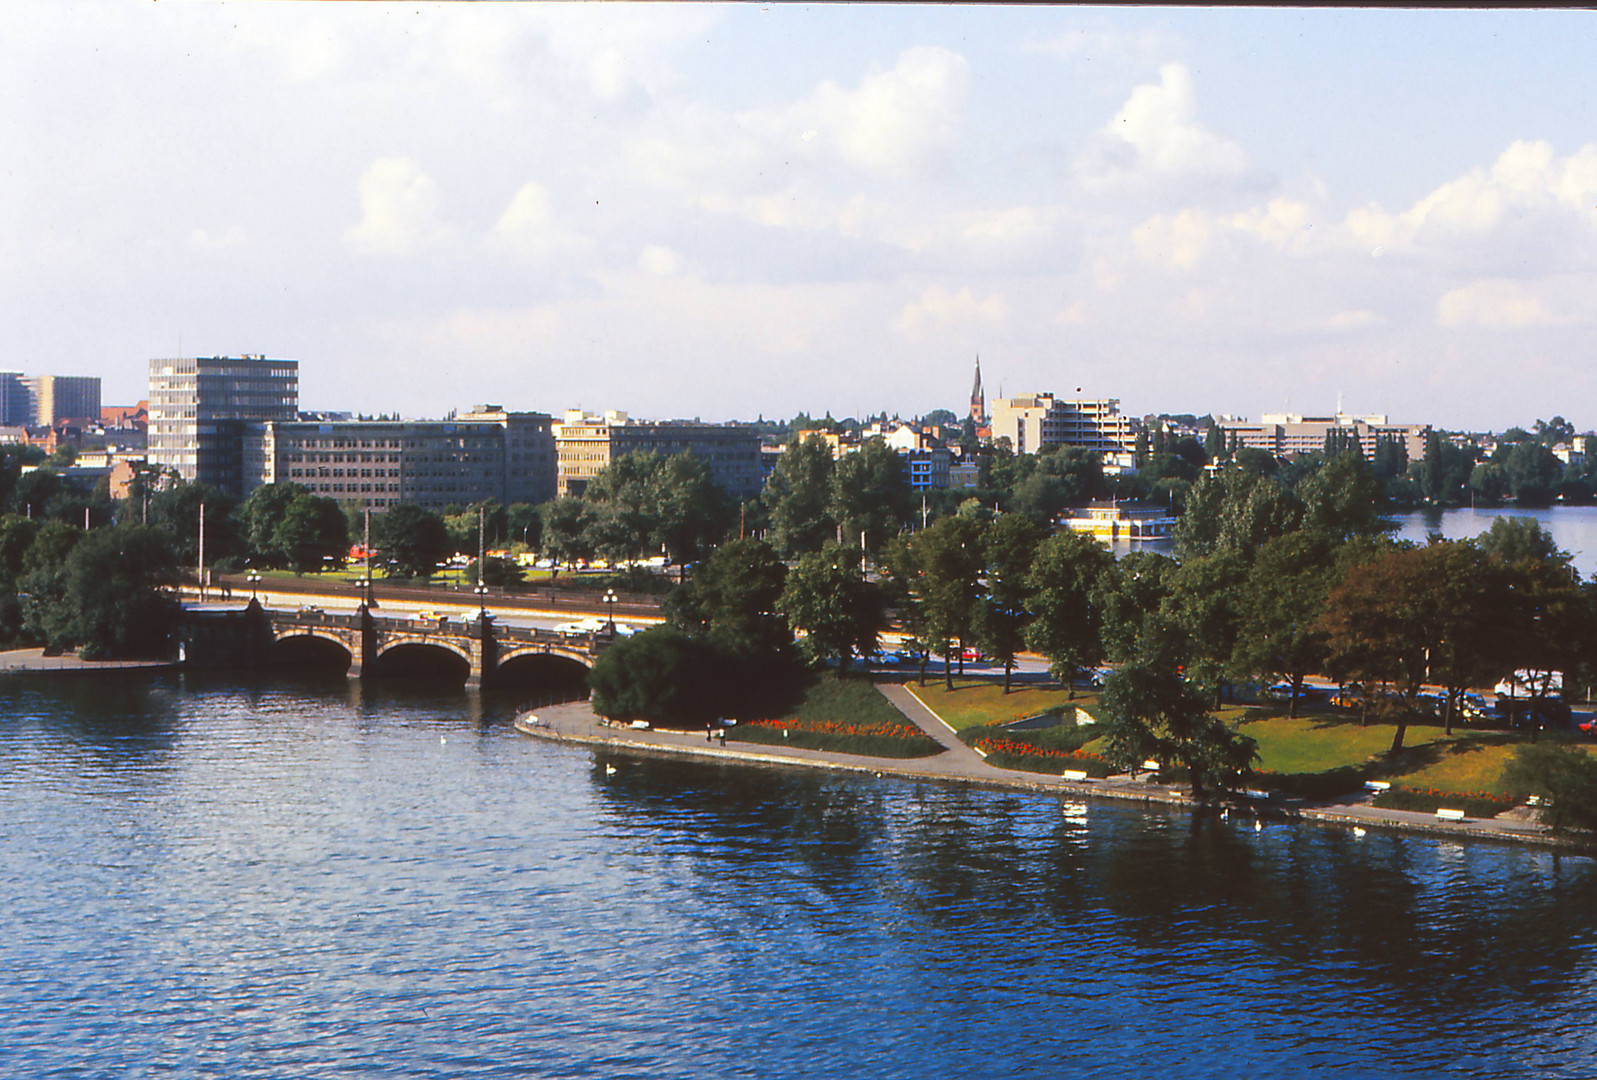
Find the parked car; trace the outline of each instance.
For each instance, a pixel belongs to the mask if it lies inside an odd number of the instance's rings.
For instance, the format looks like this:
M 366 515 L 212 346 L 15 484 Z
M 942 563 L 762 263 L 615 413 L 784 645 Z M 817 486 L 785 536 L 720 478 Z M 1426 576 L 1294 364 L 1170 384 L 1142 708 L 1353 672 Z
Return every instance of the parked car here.
M 965 662 L 982 663 L 989 659 L 979 650 L 974 648 L 964 648 L 960 655 L 960 659 Z
M 868 663 L 878 666 L 898 666 L 902 661 L 900 654 L 894 651 L 880 650 L 864 657 Z

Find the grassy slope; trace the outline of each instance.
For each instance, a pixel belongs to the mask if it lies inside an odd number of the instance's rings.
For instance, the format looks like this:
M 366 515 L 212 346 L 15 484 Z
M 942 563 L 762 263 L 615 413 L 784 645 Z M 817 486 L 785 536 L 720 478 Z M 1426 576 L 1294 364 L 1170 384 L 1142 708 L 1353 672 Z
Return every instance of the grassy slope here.
M 1077 691 L 1073 700 L 1067 700 L 1066 690 L 1056 686 L 1015 688 L 1009 695 L 1003 694 L 1001 682 L 986 678 L 955 678 L 955 689 L 949 692 L 941 679 L 928 681 L 924 687 L 912 682 L 907 684 L 923 702 L 956 730 L 1005 723 L 1060 709 L 1067 711 L 1077 706 L 1093 710 L 1098 696 L 1092 691 Z

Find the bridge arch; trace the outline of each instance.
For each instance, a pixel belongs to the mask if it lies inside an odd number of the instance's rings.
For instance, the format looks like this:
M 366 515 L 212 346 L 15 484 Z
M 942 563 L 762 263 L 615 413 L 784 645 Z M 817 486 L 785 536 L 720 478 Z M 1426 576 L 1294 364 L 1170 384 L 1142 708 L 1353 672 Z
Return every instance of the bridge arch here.
M 477 671 L 470 652 L 451 641 L 419 636 L 385 640 L 363 670 L 363 674 L 382 679 L 424 679 L 467 683 Z
M 352 645 L 346 637 L 335 632 L 301 628 L 287 628 L 279 632 L 274 632 L 266 653 L 266 664 L 279 667 L 294 667 L 335 668 L 340 671 L 347 671 L 357 662 L 358 644 Z

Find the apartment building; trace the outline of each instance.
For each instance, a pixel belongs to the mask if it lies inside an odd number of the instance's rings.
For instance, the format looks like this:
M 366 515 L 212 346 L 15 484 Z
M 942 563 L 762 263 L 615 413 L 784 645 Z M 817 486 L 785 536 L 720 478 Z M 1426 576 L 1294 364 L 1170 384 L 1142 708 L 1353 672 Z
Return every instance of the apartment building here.
M 1036 453 L 1061 445 L 1079 447 L 1107 454 L 1134 450 L 1137 430 L 1136 419 L 1119 414 L 1119 399 L 1060 399 L 1051 394 L 1033 394 L 993 400 L 991 430 L 994 441 L 1007 438 L 1015 453 Z

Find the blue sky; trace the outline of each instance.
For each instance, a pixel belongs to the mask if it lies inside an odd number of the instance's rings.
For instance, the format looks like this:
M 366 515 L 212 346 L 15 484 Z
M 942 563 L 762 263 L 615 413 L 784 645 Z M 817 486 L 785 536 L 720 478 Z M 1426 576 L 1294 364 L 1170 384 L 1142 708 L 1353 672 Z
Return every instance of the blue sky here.
M 1455 427 L 1498 428 L 1561 412 L 1583 429 L 1597 426 L 1592 330 L 1597 318 L 1597 126 L 1592 13 L 908 6 L 424 5 L 15 2 L 0 9 L 0 367 L 104 376 L 108 402 L 139 398 L 149 356 L 252 352 L 300 359 L 304 407 L 431 415 L 485 401 L 543 410 L 622 408 L 640 416 L 746 417 L 960 408 L 977 351 L 990 389 L 1119 396 L 1127 411 L 1327 412 L 1336 406 Z

